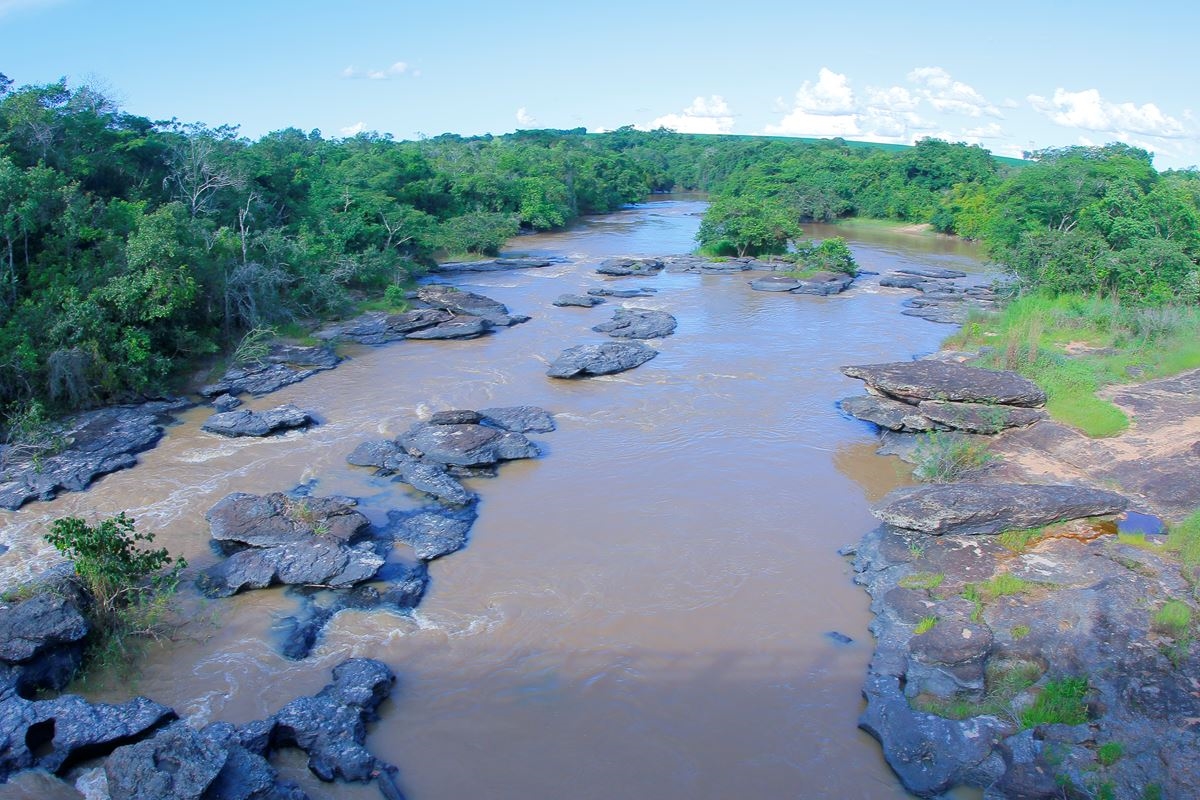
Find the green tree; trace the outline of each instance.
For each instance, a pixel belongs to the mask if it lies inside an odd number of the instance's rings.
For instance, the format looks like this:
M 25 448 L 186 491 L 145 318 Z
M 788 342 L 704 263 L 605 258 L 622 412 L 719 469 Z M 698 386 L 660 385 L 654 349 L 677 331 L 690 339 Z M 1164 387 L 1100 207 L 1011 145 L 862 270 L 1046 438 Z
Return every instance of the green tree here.
M 792 212 L 778 201 L 752 199 L 747 197 L 719 198 L 713 202 L 705 213 L 697 237 L 701 246 L 714 252 L 731 251 L 740 256 L 785 252 L 789 242 L 801 235 L 801 229 Z

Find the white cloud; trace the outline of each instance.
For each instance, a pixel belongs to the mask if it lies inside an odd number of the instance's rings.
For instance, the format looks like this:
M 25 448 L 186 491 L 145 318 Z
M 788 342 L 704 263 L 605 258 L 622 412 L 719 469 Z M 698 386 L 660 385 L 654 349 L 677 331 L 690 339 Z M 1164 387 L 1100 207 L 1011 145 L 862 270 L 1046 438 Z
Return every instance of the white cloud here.
M 343 79 L 356 79 L 385 80 L 407 74 L 417 78 L 421 75 L 419 70 L 410 71 L 410 67 L 406 62 L 397 61 L 384 68 L 376 68 L 360 69 L 353 65 L 345 67 L 340 74 Z
M 842 115 L 852 113 L 856 107 L 854 94 L 845 75 L 834 72 L 823 66 L 819 71 L 816 84 L 806 80 L 796 94 L 795 101 L 796 109 L 819 115 Z
M 765 132 L 770 135 L 788 135 L 819 138 L 858 136 L 860 132 L 855 114 L 816 114 L 797 108 L 787 115 L 777 125 L 766 125 Z
M 659 128 L 668 128 L 681 133 L 726 134 L 731 133 L 734 123 L 734 115 L 721 95 L 713 95 L 707 98 L 698 95 L 682 113 L 668 114 L 657 118 L 645 125 L 636 126 L 644 130 L 651 130 Z
M 960 114 L 972 117 L 986 116 L 1002 117 L 1000 110 L 973 87 L 956 80 L 942 67 L 921 67 L 911 71 L 907 77 L 910 82 L 917 85 L 919 95 L 938 111 Z
M 1167 138 L 1181 138 L 1188 135 L 1187 127 L 1179 120 L 1165 114 L 1153 102 L 1138 106 L 1131 102 L 1115 103 L 1105 100 L 1095 88 L 1073 93 L 1058 87 L 1051 99 L 1031 94 L 1028 99 L 1032 107 L 1058 125 L 1117 135 L 1126 138 L 1131 134 Z
M 537 122 L 536 118 L 530 115 L 525 107 L 520 107 L 516 112 L 515 116 L 518 125 L 524 128 L 528 128 L 532 126 Z
M 963 136 L 976 140 L 983 139 L 993 139 L 1004 138 L 1006 135 L 1002 127 L 997 122 L 992 122 L 985 125 L 967 129 L 963 131 Z
M 352 125 L 340 128 L 339 133 L 344 137 L 352 137 L 357 135 L 365 130 L 365 122 L 359 121 Z
M 914 111 L 919 104 L 920 98 L 915 96 L 904 87 L 893 86 L 885 89 L 868 87 L 866 106 L 870 108 L 889 111 L 902 112 Z

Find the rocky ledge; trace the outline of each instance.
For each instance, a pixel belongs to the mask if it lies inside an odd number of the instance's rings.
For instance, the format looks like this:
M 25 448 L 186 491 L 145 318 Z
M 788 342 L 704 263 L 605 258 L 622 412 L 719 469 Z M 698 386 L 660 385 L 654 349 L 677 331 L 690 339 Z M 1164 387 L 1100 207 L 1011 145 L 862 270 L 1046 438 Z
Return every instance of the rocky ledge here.
M 229 437 L 263 437 L 281 431 L 307 427 L 316 421 L 311 412 L 304 411 L 291 404 L 286 404 L 269 410 L 259 412 L 246 409 L 238 409 L 225 411 L 214 414 L 202 424 L 202 430 Z
M 0 449 L 0 507 L 15 510 L 33 499 L 50 500 L 62 491 L 83 491 L 96 477 L 134 466 L 137 462 L 136 454 L 154 447 L 164 434 L 164 427 L 173 421 L 172 414 L 191 407 L 192 403 L 184 400 L 166 400 L 134 405 L 110 407 L 69 417 L 60 426 L 62 448 L 52 453 L 24 453 L 6 446 Z
M 1191 797 L 1200 789 L 1200 773 L 1193 755 L 1200 740 L 1200 702 L 1193 677 L 1200 663 L 1187 633 L 1162 626 L 1154 616 L 1169 600 L 1191 597 L 1189 585 L 1172 559 L 1152 549 L 1124 544 L 1111 534 L 1114 526 L 1092 521 L 1062 522 L 1063 518 L 1107 514 L 1122 506 L 1120 497 L 1069 486 L 964 485 L 903 490 L 884 500 L 876 511 L 887 523 L 869 534 L 857 548 L 856 579 L 871 593 L 876 647 L 863 692 L 869 705 L 859 724 L 882 743 L 885 757 L 910 793 L 933 798 L 959 784 L 981 787 L 986 798 Z M 900 525 L 930 526 L 924 514 L 896 516 L 896 506 L 911 504 L 921 494 L 919 506 L 944 523 L 931 533 Z M 976 525 L 981 518 L 1040 528 L 1013 532 L 1002 523 Z
M 341 360 L 328 345 L 305 347 L 276 342 L 271 344 L 267 356 L 230 368 L 218 382 L 201 387 L 199 394 L 204 397 L 213 398 L 224 395 L 234 396 L 245 393 L 257 396 L 268 394 L 285 386 L 300 382 L 322 371 L 334 368 Z
M 528 316 L 511 314 L 505 305 L 483 295 L 460 290 L 446 284 L 429 284 L 418 289 L 411 297 L 414 308 L 400 313 L 371 312 L 342 323 L 324 328 L 316 333 L 317 338 L 329 340 L 343 339 L 369 345 L 378 345 L 405 339 L 423 340 L 471 339 L 485 335 L 498 328 L 512 326 L 529 320 Z
M 959 282 L 959 279 L 967 278 L 967 274 L 957 270 L 938 267 L 903 268 L 879 278 L 879 286 L 915 290 L 920 295 L 906 301 L 901 313 L 922 318 L 932 322 L 946 324 L 961 324 L 965 322 L 971 309 L 993 311 L 997 309 L 997 296 L 995 290 L 988 286 Z
M 569 259 L 562 257 L 548 257 L 544 258 L 530 257 L 513 257 L 509 258 L 497 258 L 466 262 L 447 262 L 439 264 L 433 268 L 434 272 L 440 273 L 457 272 L 489 272 L 544 268 L 561 264 L 569 263 Z

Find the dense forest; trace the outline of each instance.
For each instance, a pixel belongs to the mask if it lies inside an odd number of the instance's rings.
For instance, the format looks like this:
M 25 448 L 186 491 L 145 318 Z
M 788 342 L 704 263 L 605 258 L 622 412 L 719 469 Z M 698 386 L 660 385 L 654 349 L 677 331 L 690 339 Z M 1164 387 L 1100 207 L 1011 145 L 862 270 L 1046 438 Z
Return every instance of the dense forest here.
M 519 231 L 560 228 L 582 214 L 610 211 L 660 190 L 708 190 L 714 199 L 700 235 L 709 252 L 761 252 L 786 248 L 801 236 L 801 222 L 859 216 L 931 223 L 940 231 L 976 238 L 1027 287 L 1115 294 L 1139 303 L 1200 299 L 1200 175 L 1193 171 L 1157 173 L 1148 153 L 1122 144 L 1036 152 L 1027 165 L 996 159 L 979 147 L 927 139 L 910 148 L 865 147 L 844 141 L 674 134 L 669 131 L 522 131 L 501 137 L 444 136 L 401 142 L 372 133 L 339 140 L 288 128 L 250 142 L 231 127 L 153 120 L 124 112 L 95 88 L 58 83 L 17 88 L 0 76 L 0 408 L 26 408 L 32 400 L 61 411 L 157 393 L 197 361 L 234 345 L 247 330 L 346 313 L 363 297 L 392 297 L 438 258 L 494 253 Z

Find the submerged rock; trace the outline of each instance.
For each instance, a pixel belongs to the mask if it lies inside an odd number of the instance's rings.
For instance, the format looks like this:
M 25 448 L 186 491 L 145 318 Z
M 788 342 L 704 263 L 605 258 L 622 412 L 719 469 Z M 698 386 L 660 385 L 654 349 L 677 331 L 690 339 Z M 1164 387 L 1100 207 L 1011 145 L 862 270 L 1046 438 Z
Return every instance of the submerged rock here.
M 265 411 L 254 411 L 246 409 L 236 409 L 215 414 L 202 424 L 202 430 L 230 437 L 262 437 L 281 431 L 307 427 L 316 421 L 311 413 L 300 409 L 293 404 L 287 404 Z
M 533 432 L 538 433 L 551 432 L 556 429 L 556 425 L 551 414 L 543 409 L 533 406 L 482 408 L 479 413 L 482 417 L 481 421 L 485 424 L 516 433 L 526 433 Z
M 750 287 L 756 291 L 771 292 L 789 292 L 800 287 L 800 281 L 793 277 L 782 275 L 770 275 L 757 278 L 749 282 Z
M 950 534 L 995 534 L 1006 530 L 1039 527 L 1053 522 L 1119 513 L 1129 505 L 1127 499 L 1112 492 L 1070 485 L 998 485 L 978 483 L 958 483 L 901 488 L 890 493 L 871 510 L 876 516 L 889 525 L 935 536 Z
M 819 272 L 812 276 L 799 279 L 799 285 L 789 291 L 794 294 L 807 294 L 825 296 L 838 294 L 848 289 L 853 282 L 854 276 L 839 272 Z
M 552 304 L 558 307 L 580 307 L 589 308 L 606 302 L 602 297 L 591 295 L 563 294 L 554 300 Z
M 565 349 L 551 365 L 547 373 L 548 377 L 565 378 L 611 374 L 635 368 L 655 357 L 659 352 L 639 342 L 607 342 L 609 343 L 580 345 Z
M 620 308 L 615 311 L 612 320 L 592 327 L 593 331 L 604 333 L 615 338 L 643 339 L 660 338 L 673 334 L 677 323 L 675 317 L 664 311 L 635 308 Z
M 411 546 L 419 559 L 429 561 L 457 551 L 465 547 L 470 530 L 477 518 L 476 506 L 472 505 L 457 509 L 451 509 L 441 506 L 432 506 L 412 513 L 395 515 L 393 533 L 396 540 Z
M 619 289 L 599 288 L 588 290 L 588 295 L 602 298 L 611 297 L 625 299 L 639 297 L 653 296 L 659 290 L 649 287 L 641 287 L 634 289 Z
M 537 257 L 498 258 L 466 262 L 447 262 L 436 265 L 432 270 L 439 273 L 452 272 L 488 272 L 543 268 L 564 263 L 568 263 L 568 259 L 556 256 L 543 258 Z
M 1015 373 L 982 369 L 961 364 L 929 360 L 921 360 L 865 365 L 843 366 L 842 373 L 863 380 L 873 389 L 885 395 L 914 404 L 924 400 L 935 400 L 1013 405 L 1035 407 L 1044 405 L 1046 398 L 1044 392 L 1031 381 Z

